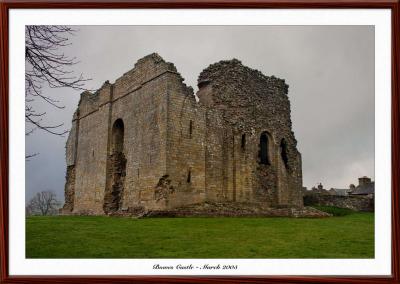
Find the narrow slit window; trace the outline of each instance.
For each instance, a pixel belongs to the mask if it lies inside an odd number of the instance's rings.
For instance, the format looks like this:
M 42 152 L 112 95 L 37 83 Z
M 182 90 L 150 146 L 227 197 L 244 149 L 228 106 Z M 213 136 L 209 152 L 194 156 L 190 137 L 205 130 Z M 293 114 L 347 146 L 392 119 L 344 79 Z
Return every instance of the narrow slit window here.
M 269 138 L 267 133 L 265 131 L 260 137 L 260 146 L 259 144 L 260 149 L 259 156 L 260 160 L 260 164 L 269 165 L 270 165 L 269 148 Z
M 241 141 L 241 148 L 244 152 L 246 145 L 246 134 L 242 134 Z
M 193 126 L 193 122 L 194 121 L 190 120 L 189 127 L 189 138 L 192 138 Z
M 187 179 L 187 183 L 191 183 L 191 170 L 189 170 L 188 173 Z
M 280 148 L 281 155 L 282 161 L 283 161 L 286 168 L 288 168 L 288 159 L 287 148 L 287 144 L 285 140 L 286 139 L 282 139 L 281 141 Z

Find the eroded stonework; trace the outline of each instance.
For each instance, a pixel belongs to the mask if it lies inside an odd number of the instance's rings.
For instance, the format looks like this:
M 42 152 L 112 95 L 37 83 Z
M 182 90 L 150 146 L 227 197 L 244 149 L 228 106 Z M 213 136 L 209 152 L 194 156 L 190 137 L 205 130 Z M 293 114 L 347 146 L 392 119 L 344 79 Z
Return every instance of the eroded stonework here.
M 198 213 L 199 204 L 231 204 L 246 204 L 246 209 L 253 204 L 255 208 L 303 208 L 301 156 L 297 149 L 290 116 L 290 103 L 287 95 L 288 87 L 282 79 L 265 76 L 260 72 L 244 66 L 236 59 L 214 63 L 201 72 L 198 81 L 197 101 L 192 88 L 185 85 L 181 76 L 172 63 L 165 62 L 158 54 L 151 54 L 139 60 L 135 66 L 112 84 L 107 81 L 96 93 L 83 92 L 74 116 L 66 147 L 67 167 L 67 179 L 65 189 L 66 201 L 63 214 L 116 214 L 126 212 L 160 211 L 165 212 L 194 205 Z

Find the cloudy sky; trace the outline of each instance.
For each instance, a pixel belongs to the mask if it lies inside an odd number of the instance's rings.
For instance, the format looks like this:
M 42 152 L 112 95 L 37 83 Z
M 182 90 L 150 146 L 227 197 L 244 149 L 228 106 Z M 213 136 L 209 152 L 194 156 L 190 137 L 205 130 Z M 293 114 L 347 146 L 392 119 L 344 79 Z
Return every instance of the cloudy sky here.
M 138 59 L 153 52 L 159 53 L 166 61 L 173 62 L 188 84 L 197 90 L 196 82 L 200 72 L 210 64 L 222 60 L 236 58 L 249 67 L 260 70 L 266 75 L 273 75 L 285 79 L 289 86 L 293 126 L 303 161 L 303 184 L 309 188 L 321 181 L 326 188 L 347 188 L 350 183 L 356 183 L 358 177 L 366 175 L 374 178 L 374 28 L 370 26 L 79 26 L 76 33 L 71 39 L 72 45 L 65 49 L 65 53 L 78 59 L 80 63 L 74 67 L 76 72 L 92 79 L 86 86 L 91 89 L 98 89 L 105 80 L 113 81 L 132 68 Z M 26 164 L 26 200 L 30 199 L 34 193 L 44 190 L 54 190 L 62 201 L 66 169 L 65 158 L 65 146 L 66 138 L 47 134 L 42 131 L 36 131 L 26 139 L 26 153 L 40 153 Z M 69 130 L 73 113 L 79 101 L 79 92 L 68 89 L 45 89 L 44 93 L 60 100 L 66 108 L 62 110 L 56 110 L 45 104 L 37 102 L 36 108 L 47 112 L 46 121 L 53 124 L 64 123 L 64 128 Z

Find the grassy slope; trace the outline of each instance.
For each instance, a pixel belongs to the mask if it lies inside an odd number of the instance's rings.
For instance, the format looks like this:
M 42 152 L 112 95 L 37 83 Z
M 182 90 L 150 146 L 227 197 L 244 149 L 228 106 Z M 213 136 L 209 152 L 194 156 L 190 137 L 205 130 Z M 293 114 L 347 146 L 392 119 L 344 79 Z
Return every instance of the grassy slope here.
M 26 257 L 31 258 L 374 258 L 374 213 L 355 213 L 345 216 L 320 219 L 268 218 L 159 218 L 139 219 L 104 217 L 63 216 L 55 217 L 29 217 L 26 223 Z

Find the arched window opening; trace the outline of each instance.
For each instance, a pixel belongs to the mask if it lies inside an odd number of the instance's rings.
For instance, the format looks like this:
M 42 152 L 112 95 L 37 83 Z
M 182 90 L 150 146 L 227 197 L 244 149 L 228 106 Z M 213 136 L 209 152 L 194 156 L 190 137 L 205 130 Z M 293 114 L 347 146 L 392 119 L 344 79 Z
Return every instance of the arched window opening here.
M 280 145 L 280 149 L 282 161 L 283 161 L 286 168 L 288 168 L 288 161 L 287 148 L 287 144 L 285 140 L 286 139 L 282 139 Z
M 111 138 L 111 153 L 109 153 L 107 160 L 107 168 L 106 187 L 104 195 L 103 206 L 103 211 L 107 214 L 120 210 L 123 202 L 122 197 L 123 199 L 124 184 L 126 172 L 126 163 L 127 161 L 123 152 L 124 134 L 124 124 L 122 119 L 117 119 L 114 123 L 112 127 Z
M 261 134 L 260 139 L 260 146 L 259 144 L 260 149 L 259 156 L 260 160 L 260 164 L 269 165 L 270 165 L 269 148 L 269 143 L 270 143 L 268 135 L 265 131 L 264 133 Z
M 112 132 L 113 152 L 123 152 L 124 129 L 124 125 L 122 119 L 117 119 L 114 124 L 113 127 Z
M 189 168 L 187 179 L 187 183 L 191 183 L 191 171 Z
M 193 126 L 193 122 L 194 121 L 190 120 L 189 129 L 189 137 L 192 138 Z
M 241 141 L 241 148 L 244 152 L 246 145 L 246 134 L 242 134 Z

